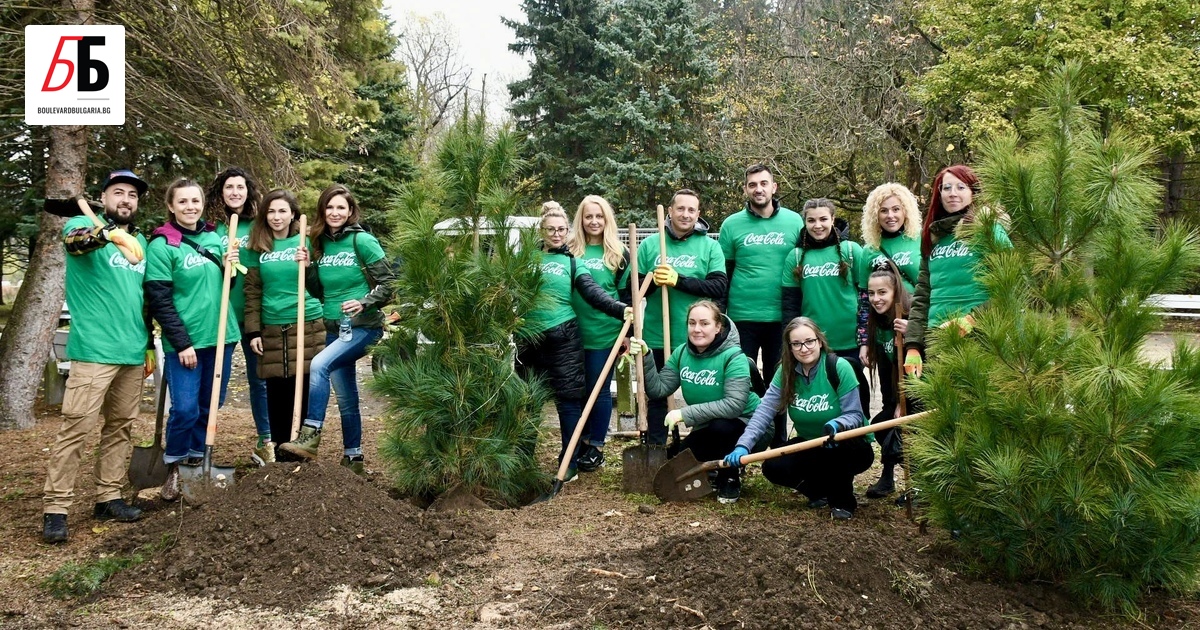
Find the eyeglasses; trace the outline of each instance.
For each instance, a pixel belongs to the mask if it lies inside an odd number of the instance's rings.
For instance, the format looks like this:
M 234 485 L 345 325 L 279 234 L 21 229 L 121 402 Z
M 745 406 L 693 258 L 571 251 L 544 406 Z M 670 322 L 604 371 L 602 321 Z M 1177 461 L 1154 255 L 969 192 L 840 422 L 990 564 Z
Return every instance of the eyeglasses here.
M 956 183 L 952 184 L 946 183 L 941 186 L 941 192 L 950 192 L 954 191 L 961 192 L 965 192 L 969 187 L 962 183 Z
M 568 228 L 564 226 L 560 227 L 549 227 L 543 228 L 544 232 L 548 235 L 562 234 L 566 234 L 568 232 Z
M 820 341 L 816 338 L 812 338 L 804 341 L 790 341 L 789 346 L 794 350 L 799 349 L 804 350 L 813 348 L 817 346 Z

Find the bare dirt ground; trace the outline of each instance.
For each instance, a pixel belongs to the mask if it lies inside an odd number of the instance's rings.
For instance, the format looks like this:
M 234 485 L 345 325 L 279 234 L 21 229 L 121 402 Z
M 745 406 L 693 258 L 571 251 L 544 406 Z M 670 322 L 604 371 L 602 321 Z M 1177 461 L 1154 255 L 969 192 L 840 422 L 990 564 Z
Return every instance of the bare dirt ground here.
M 621 494 L 620 453 L 630 442 L 610 441 L 605 468 L 568 485 L 555 500 L 523 509 L 447 514 L 426 513 L 390 493 L 385 472 L 374 471 L 363 481 L 338 467 L 340 430 L 333 408 L 318 465 L 279 464 L 261 470 L 248 468 L 255 437 L 237 364 L 217 443 L 218 461 L 239 464 L 237 490 L 198 508 L 160 502 L 152 489 L 141 494 L 148 516 L 137 524 L 98 523 L 91 519 L 91 454 L 86 457 L 70 519 L 72 540 L 64 546 L 40 543 L 41 488 L 48 449 L 60 422 L 57 409 L 42 409 L 36 428 L 0 434 L 0 592 L 0 627 L 256 628 L 269 627 L 544 628 L 1032 628 L 1200 627 L 1200 602 L 1156 594 L 1145 602 L 1141 620 L 1106 615 L 1078 606 L 1050 584 L 1012 584 L 971 572 L 944 531 L 921 531 L 891 500 L 863 501 L 852 522 L 832 523 L 826 510 L 809 510 L 801 498 L 769 484 L 752 469 L 738 505 L 723 506 L 710 499 L 688 504 L 661 504 L 653 497 Z M 93 561 L 165 539 L 174 542 L 111 579 L 93 598 L 60 600 L 50 596 L 42 581 L 65 563 Z M 369 467 L 380 468 L 374 448 L 384 427 L 380 400 L 366 399 L 364 438 Z M 154 421 L 149 388 L 134 435 L 148 440 Z M 1147 357 L 1165 358 L 1173 342 L 1164 333 L 1147 344 Z M 549 471 L 558 435 L 549 417 L 543 458 Z M 859 494 L 878 476 L 877 467 L 857 478 Z

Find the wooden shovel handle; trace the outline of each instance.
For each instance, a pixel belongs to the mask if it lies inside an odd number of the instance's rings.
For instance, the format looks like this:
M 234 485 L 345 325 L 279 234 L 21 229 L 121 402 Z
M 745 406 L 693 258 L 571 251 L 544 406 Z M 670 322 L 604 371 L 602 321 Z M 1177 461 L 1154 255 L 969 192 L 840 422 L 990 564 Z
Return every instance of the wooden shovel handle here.
M 303 367 L 304 361 L 305 313 L 306 265 L 298 264 L 298 284 L 295 381 L 291 435 L 289 440 L 293 441 L 298 437 L 301 421 L 301 407 L 303 395 Z M 299 247 L 305 247 L 307 236 L 307 216 L 301 212 L 299 220 Z M 314 264 L 310 258 L 309 264 Z
M 564 453 L 558 469 L 556 479 L 560 482 L 565 481 L 567 471 L 575 449 L 577 445 L 587 418 L 597 399 L 602 388 L 607 386 L 606 377 L 615 361 L 620 349 L 621 343 L 631 325 L 630 321 L 625 321 L 609 354 L 605 364 L 591 393 L 582 411 L 571 438 Z M 648 276 L 639 288 L 635 286 L 635 290 L 645 291 L 652 279 Z
M 643 292 L 642 287 L 638 285 L 638 258 L 637 253 L 638 247 L 636 223 L 629 223 L 630 259 L 630 278 L 634 285 L 632 308 L 634 312 L 634 337 L 641 340 L 643 332 L 643 314 L 642 310 Z M 639 433 L 643 438 L 648 429 L 647 414 L 647 395 L 645 390 L 644 367 L 644 357 L 642 353 L 638 352 L 635 359 L 635 364 L 638 382 L 637 401 L 637 425 Z
M 801 442 L 744 456 L 740 460 L 743 466 L 752 463 L 776 458 L 785 455 L 806 450 L 825 445 L 830 438 L 824 436 Z M 870 433 L 895 427 L 927 416 L 931 411 L 927 411 L 904 416 L 890 420 L 844 431 L 840 431 L 832 438 L 836 442 L 856 438 Z
M 230 287 L 233 268 L 231 262 L 225 261 L 224 266 L 216 344 L 212 389 L 210 399 L 205 446 L 210 447 L 214 446 L 217 421 L 217 413 L 220 401 L 221 386 L 225 367 L 224 360 L 225 355 L 224 348 L 227 331 L 227 323 Z M 236 235 L 238 220 L 238 215 L 234 214 L 230 216 L 228 227 L 228 243 L 226 253 L 233 250 L 237 243 Z
M 77 203 L 82 213 L 90 219 L 96 227 L 104 227 L 105 223 L 98 218 L 85 199 L 79 198 Z M 135 265 L 141 262 L 142 258 L 132 252 L 122 245 L 116 244 L 122 254 L 130 263 Z
M 671 355 L 673 348 L 671 343 L 670 318 L 668 287 L 662 286 L 660 291 L 662 298 L 662 308 L 664 351 L 664 362 Z M 660 203 L 657 207 L 657 220 L 659 235 L 660 252 L 659 257 L 659 265 L 667 264 L 665 220 L 664 208 Z M 665 400 L 668 410 L 675 410 L 674 394 L 670 393 Z

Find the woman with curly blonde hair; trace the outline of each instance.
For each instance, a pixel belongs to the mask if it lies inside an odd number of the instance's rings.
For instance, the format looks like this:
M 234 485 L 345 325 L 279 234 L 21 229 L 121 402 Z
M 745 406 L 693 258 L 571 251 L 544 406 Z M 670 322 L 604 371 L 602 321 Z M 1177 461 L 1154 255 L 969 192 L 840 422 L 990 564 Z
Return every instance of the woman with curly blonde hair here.
M 922 221 L 918 200 L 908 188 L 898 183 L 885 183 L 874 189 L 868 197 L 862 212 L 861 232 L 867 264 L 862 271 L 868 276 L 873 271 L 886 269 L 889 259 L 900 271 L 902 281 L 907 292 L 911 295 L 915 288 L 920 270 Z M 867 287 L 867 278 L 863 278 L 860 286 Z
M 593 279 L 608 296 L 627 304 L 632 302 L 628 282 L 629 252 L 619 238 L 613 209 L 606 199 L 597 195 L 588 195 L 579 203 L 568 242 L 568 249 L 579 264 L 587 269 Z M 585 391 L 591 391 L 599 380 L 611 349 L 623 324 L 589 303 L 580 292 L 573 292 L 571 298 L 572 307 L 578 319 L 584 350 Z M 603 450 L 613 406 L 609 387 L 613 375 L 611 369 L 586 422 L 578 464 L 580 472 L 592 472 L 604 464 Z

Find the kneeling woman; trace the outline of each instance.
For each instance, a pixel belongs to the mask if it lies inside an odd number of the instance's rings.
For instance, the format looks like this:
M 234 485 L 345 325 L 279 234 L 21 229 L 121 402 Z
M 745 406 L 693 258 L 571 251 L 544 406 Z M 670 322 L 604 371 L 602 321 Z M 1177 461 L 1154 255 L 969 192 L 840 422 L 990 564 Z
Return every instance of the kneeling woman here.
M 248 269 L 245 285 L 245 332 L 252 350 L 259 356 L 258 375 L 266 381 L 268 396 L 268 417 L 277 458 L 282 461 L 300 459 L 279 448 L 291 438 L 297 364 L 296 332 L 298 304 L 298 264 L 307 267 L 306 286 L 316 286 L 316 270 L 309 263 L 307 238 L 298 233 L 300 210 L 296 197 L 289 191 L 277 189 L 270 192 L 263 199 L 262 208 L 255 218 L 248 248 L 251 255 L 242 261 Z M 304 355 L 302 365 L 301 410 L 305 409 L 309 395 L 308 374 L 311 360 L 325 345 L 325 331 L 321 303 L 305 290 Z
M 788 323 L 784 331 L 785 346 L 781 366 L 736 447 L 726 458 L 727 463 L 738 467 L 740 458 L 751 451 L 760 438 L 773 432 L 776 413 L 785 405 L 796 435 L 787 444 L 818 438 L 822 435 L 834 437 L 837 432 L 861 427 L 865 421 L 859 398 L 858 384 L 851 364 L 832 353 L 823 333 L 812 319 L 797 316 Z M 810 500 L 810 505 L 828 501 L 833 519 L 850 519 L 858 505 L 853 490 L 854 476 L 868 469 L 874 460 L 873 450 L 863 437 L 859 437 L 762 462 L 763 475 L 772 483 L 796 489 Z
M 749 361 L 741 349 L 740 339 L 736 329 L 715 303 L 709 300 L 700 300 L 690 306 L 687 317 L 688 329 L 688 342 L 677 347 L 667 359 L 661 370 L 657 369 L 654 357 L 640 340 L 635 345 L 647 356 L 642 368 L 648 397 L 665 398 L 679 388 L 687 405 L 684 409 L 669 411 L 664 421 L 669 430 L 678 422 L 692 429 L 690 433 L 669 455 L 689 448 L 700 461 L 718 459 L 730 451 L 743 434 L 748 420 L 759 406 L 760 398 L 752 391 Z M 717 473 L 718 500 L 722 503 L 735 503 L 740 496 L 740 471 L 736 468 L 722 468 Z

